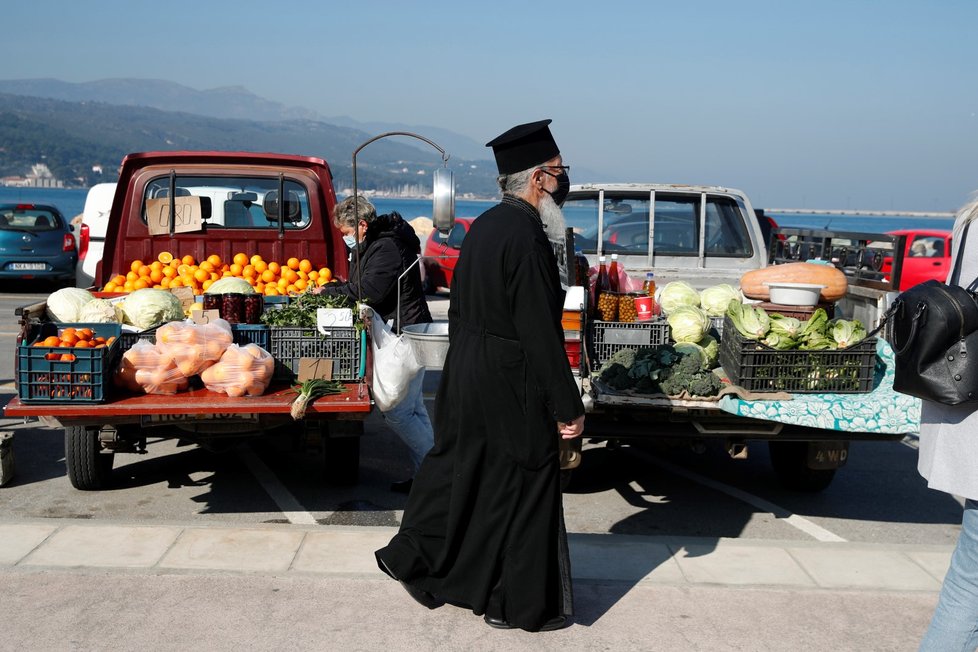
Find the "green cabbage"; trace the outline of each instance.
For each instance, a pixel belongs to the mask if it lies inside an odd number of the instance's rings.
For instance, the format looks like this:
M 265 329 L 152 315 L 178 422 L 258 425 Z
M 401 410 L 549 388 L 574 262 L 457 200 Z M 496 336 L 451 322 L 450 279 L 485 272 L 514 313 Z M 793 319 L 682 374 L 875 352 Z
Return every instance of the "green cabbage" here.
M 803 326 L 802 321 L 796 318 L 788 317 L 778 314 L 772 314 L 770 317 L 770 331 L 784 337 L 794 339 L 798 337 Z
M 205 292 L 205 294 L 221 294 L 225 293 L 254 294 L 255 290 L 245 279 L 236 277 L 225 277 L 214 282 Z
M 659 295 L 658 301 L 661 308 L 664 313 L 668 314 L 680 307 L 689 306 L 700 307 L 700 298 L 699 294 L 692 286 L 685 282 L 681 281 L 673 281 L 665 285 L 662 289 Z
M 49 318 L 53 321 L 70 323 L 79 321 L 79 314 L 84 306 L 93 300 L 94 296 L 86 290 L 72 287 L 60 289 L 49 295 L 46 304 L 46 311 Z
M 711 322 L 705 311 L 698 307 L 686 306 L 679 306 L 668 313 L 667 322 L 670 326 L 672 338 L 675 342 L 683 342 L 696 343 L 704 338 L 711 326 Z
M 707 335 L 697 343 L 704 351 L 707 364 L 707 368 L 711 369 L 718 366 L 719 345 L 719 341 L 711 335 Z
M 867 333 L 862 323 L 858 320 L 848 320 L 839 319 L 828 322 L 827 333 L 836 343 L 839 348 L 846 348 L 857 343 L 866 337 Z
M 124 317 L 125 323 L 131 324 L 141 329 L 145 330 L 166 322 L 182 320 L 184 316 L 183 310 L 180 300 L 167 290 L 150 288 L 145 288 L 134 291 L 122 302 L 121 307 Z
M 770 327 L 770 318 L 763 309 L 746 304 L 731 302 L 726 313 L 735 327 L 744 338 L 758 340 L 766 336 Z
M 79 313 L 77 321 L 84 323 L 109 323 L 120 322 L 123 320 L 121 310 L 117 310 L 116 306 L 111 302 L 104 299 L 96 298 L 84 305 Z
M 742 296 L 739 290 L 728 284 L 720 284 L 704 289 L 700 294 L 700 300 L 702 308 L 712 317 L 722 317 L 725 313 L 729 305 L 732 300 L 742 301 Z

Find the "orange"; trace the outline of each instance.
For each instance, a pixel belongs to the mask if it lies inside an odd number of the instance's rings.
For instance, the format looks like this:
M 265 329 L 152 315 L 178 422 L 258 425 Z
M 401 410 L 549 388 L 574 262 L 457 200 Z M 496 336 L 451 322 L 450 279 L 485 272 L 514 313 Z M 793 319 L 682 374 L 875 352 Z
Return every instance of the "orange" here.
M 234 277 L 234 275 L 229 271 L 223 271 L 221 275 L 222 278 L 229 277 Z
M 137 272 L 143 265 L 142 261 L 138 260 L 134 260 L 131 264 L 130 269 L 130 271 L 135 272 Z
M 129 282 L 133 282 L 139 278 L 139 276 L 136 271 L 131 271 L 126 274 L 125 280 Z
M 56 347 L 61 345 L 61 339 L 57 336 L 49 336 L 43 341 L 43 345 L 49 347 Z M 74 339 L 77 341 L 77 338 Z
M 265 283 L 261 282 L 257 282 L 254 287 L 255 288 L 255 292 L 259 294 L 263 294 L 265 286 Z
M 268 263 L 268 268 L 274 275 L 279 276 L 281 269 L 279 263 L 273 261 Z
M 300 277 L 291 267 L 282 271 L 282 277 L 289 283 L 294 283 Z
M 241 276 L 243 269 L 243 265 L 236 262 L 230 266 L 229 271 L 232 276 Z
M 193 265 L 195 264 L 195 260 L 193 256 L 188 254 L 182 258 L 182 263 L 186 265 Z
M 199 282 L 203 282 L 210 279 L 210 272 L 203 269 L 199 269 L 194 272 L 193 277 Z
M 293 270 L 299 270 L 300 262 L 298 258 L 293 257 L 288 259 L 287 263 L 286 263 L 289 268 Z
M 127 279 L 124 275 L 116 275 L 112 280 L 116 285 L 120 285 L 124 284 Z
M 133 286 L 133 281 L 128 280 L 124 283 L 123 287 L 123 291 L 126 292 L 131 292 L 135 289 Z
M 291 294 L 295 294 L 299 291 L 295 285 L 289 284 L 286 289 L 287 293 Z
M 148 266 L 142 264 L 137 271 L 137 274 L 141 277 L 149 277 L 151 270 Z
M 170 266 L 165 266 L 162 271 L 163 276 L 168 279 L 172 278 L 178 274 L 177 270 Z
M 150 273 L 150 278 L 153 283 L 159 283 L 164 277 L 163 272 L 158 269 L 153 269 Z
M 207 279 L 209 280 L 204 281 L 201 286 L 204 291 L 208 290 L 210 287 L 214 282 L 215 281 L 211 279 Z
M 245 266 L 242 272 L 242 276 L 245 278 L 254 278 L 257 274 L 256 270 L 253 265 L 249 265 L 251 264 Z
M 261 274 L 261 281 L 268 283 L 272 282 L 276 280 L 276 274 L 269 269 L 265 269 Z
M 134 289 L 142 289 L 146 288 L 150 286 L 150 282 L 149 282 L 143 277 L 141 277 L 133 283 Z
M 86 340 L 81 340 L 79 339 L 74 345 L 75 348 L 89 348 L 92 346 L 90 342 Z
M 163 263 L 157 260 L 158 261 L 154 261 L 148 266 L 152 270 L 162 270 L 164 266 Z
M 257 273 L 260 274 L 267 270 L 268 266 L 266 262 L 262 260 L 257 260 L 253 265 Z
M 294 284 L 295 288 L 301 292 L 306 289 L 308 285 L 306 280 L 300 278 L 300 279 L 296 280 Z
M 171 288 L 176 287 L 180 287 L 184 285 L 183 278 L 178 276 L 170 279 L 169 287 Z
M 332 277 L 331 270 L 325 267 L 318 271 L 318 280 L 325 280 L 327 283 Z
M 252 276 L 250 277 L 246 277 L 245 279 L 251 286 L 255 286 L 258 282 L 258 280 L 256 276 Z
M 264 296 L 275 296 L 280 294 L 276 286 L 271 284 L 265 286 L 264 291 Z
M 84 328 L 80 329 L 76 329 L 76 333 L 80 339 L 91 340 L 94 336 L 94 331 L 90 328 Z
M 262 257 L 258 254 L 253 254 L 249 260 L 250 264 L 254 266 L 257 262 L 262 261 Z
M 249 258 L 246 254 L 242 253 L 236 253 L 233 257 L 232 262 L 242 267 L 243 267 L 249 263 Z
M 222 260 L 220 256 L 216 254 L 211 254 L 213 255 L 208 256 L 206 260 L 213 266 L 216 268 L 222 266 Z
M 277 282 L 277 286 L 280 291 L 284 292 L 286 287 L 288 286 L 288 281 L 284 278 L 280 278 Z
M 186 274 L 191 270 L 190 265 L 182 263 L 176 268 L 178 274 L 182 276 Z
M 163 251 L 158 255 L 157 260 L 164 264 L 169 264 L 174 258 L 173 254 L 167 251 Z
M 299 262 L 298 270 L 308 273 L 314 268 L 312 264 L 308 259 L 304 259 Z
M 111 281 L 107 283 L 106 284 L 103 289 L 104 292 L 115 292 L 117 289 L 118 285 Z
M 316 281 L 318 277 L 319 274 L 317 270 L 313 270 L 308 273 L 308 280 L 312 281 Z
M 208 260 L 204 260 L 199 264 L 199 269 L 203 270 L 209 273 L 215 271 L 215 266 L 211 264 Z
M 320 286 L 326 285 L 329 281 L 328 281 L 323 277 L 319 277 L 316 282 L 317 285 Z
M 171 285 L 171 278 L 167 276 L 164 276 L 162 280 L 160 281 L 159 286 L 164 289 L 168 289 Z

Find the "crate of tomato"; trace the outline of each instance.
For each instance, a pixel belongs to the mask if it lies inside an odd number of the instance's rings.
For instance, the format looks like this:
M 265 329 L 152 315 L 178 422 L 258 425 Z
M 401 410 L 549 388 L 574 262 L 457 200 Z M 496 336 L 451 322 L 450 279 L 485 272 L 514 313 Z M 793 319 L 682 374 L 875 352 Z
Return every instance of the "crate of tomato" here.
M 113 368 L 120 350 L 119 339 L 122 328 L 117 324 L 62 324 L 50 322 L 40 324 L 34 341 L 22 343 L 18 348 L 16 377 L 19 397 L 24 403 L 97 403 L 105 400 Z

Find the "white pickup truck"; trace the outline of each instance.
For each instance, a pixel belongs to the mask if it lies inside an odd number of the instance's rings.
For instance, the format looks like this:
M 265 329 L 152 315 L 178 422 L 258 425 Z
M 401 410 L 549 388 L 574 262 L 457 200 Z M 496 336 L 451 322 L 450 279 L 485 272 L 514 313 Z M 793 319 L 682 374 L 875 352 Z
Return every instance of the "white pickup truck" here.
M 573 246 L 595 268 L 599 255 L 615 253 L 629 275 L 642 280 L 651 270 L 660 289 L 670 281 L 684 280 L 699 289 L 724 282 L 738 287 L 742 274 L 774 263 L 820 259 L 832 262 L 846 274 L 849 287 L 846 296 L 834 305 L 835 316 L 860 319 L 869 329 L 874 327 L 898 288 L 900 260 L 894 260 L 894 272 L 887 279 L 879 272 L 883 258 L 903 249 L 897 237 L 777 228 L 769 238 L 744 192 L 724 187 L 650 184 L 587 184 L 572 186 L 562 212 L 575 232 Z M 821 406 L 818 395 L 795 394 L 791 400 L 753 403 L 736 399 L 710 400 L 680 400 L 660 396 L 602 391 L 595 374 L 612 349 L 650 343 L 647 324 L 616 324 L 613 333 L 606 324 L 587 316 L 581 332 L 586 343 L 578 371 L 588 411 L 588 436 L 614 444 L 650 438 L 684 440 L 699 450 L 707 440 L 721 440 L 733 457 L 746 457 L 750 441 L 768 441 L 773 467 L 783 485 L 812 492 L 826 488 L 847 458 L 850 439 L 897 440 L 916 430 L 913 418 L 883 427 L 851 411 L 837 418 L 790 419 L 786 415 L 801 406 L 813 412 L 835 406 L 828 401 Z M 879 400 L 878 396 L 852 394 L 851 401 Z M 878 363 L 876 371 L 882 378 L 884 365 Z M 730 404 L 737 404 L 740 414 L 732 412 Z M 612 333 L 618 346 L 608 345 Z M 572 271 L 568 285 L 574 284 Z

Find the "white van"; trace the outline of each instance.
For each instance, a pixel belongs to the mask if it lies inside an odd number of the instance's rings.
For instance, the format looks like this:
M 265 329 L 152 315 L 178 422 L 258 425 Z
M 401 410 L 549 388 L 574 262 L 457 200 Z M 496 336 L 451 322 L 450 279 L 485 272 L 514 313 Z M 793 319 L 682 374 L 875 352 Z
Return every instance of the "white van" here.
M 117 183 L 100 183 L 91 187 L 87 195 L 84 207 L 82 223 L 75 226 L 75 233 L 78 244 L 79 257 L 76 269 L 76 287 L 88 288 L 93 285 L 97 265 L 102 258 L 109 215 Z

